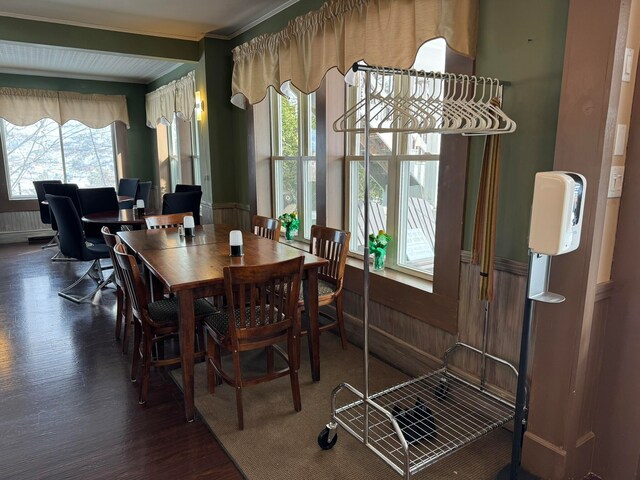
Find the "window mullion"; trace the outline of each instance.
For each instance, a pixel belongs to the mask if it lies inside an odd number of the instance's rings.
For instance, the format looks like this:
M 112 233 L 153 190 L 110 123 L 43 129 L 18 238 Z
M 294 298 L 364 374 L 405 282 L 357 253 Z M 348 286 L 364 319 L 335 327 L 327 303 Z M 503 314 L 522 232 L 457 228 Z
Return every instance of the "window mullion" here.
M 296 207 L 300 221 L 300 227 L 297 233 L 297 239 L 304 239 L 304 233 L 307 220 L 304 214 L 305 210 L 304 185 L 303 163 L 303 152 L 306 152 L 307 146 L 306 124 L 308 101 L 308 96 L 303 96 L 297 93 L 298 107 L 298 130 L 297 171 L 297 203 Z
M 388 164 L 388 183 L 387 206 L 387 231 L 394 240 L 389 246 L 388 259 L 392 267 L 397 264 L 398 226 L 398 197 L 399 195 L 398 180 L 400 176 L 398 172 L 399 163 L 395 154 L 396 138 L 394 138 L 394 153 L 391 157 Z
M 62 126 L 58 124 L 58 128 L 60 143 L 61 157 L 62 161 L 63 177 L 65 183 L 68 183 L 69 179 L 68 181 L 66 170 L 66 161 L 64 151 L 64 146 L 62 130 Z
M 111 124 L 111 129 L 112 151 L 113 155 L 112 156 L 112 164 L 114 173 L 114 177 L 117 182 L 119 178 L 117 164 L 117 135 L 116 126 L 115 122 Z

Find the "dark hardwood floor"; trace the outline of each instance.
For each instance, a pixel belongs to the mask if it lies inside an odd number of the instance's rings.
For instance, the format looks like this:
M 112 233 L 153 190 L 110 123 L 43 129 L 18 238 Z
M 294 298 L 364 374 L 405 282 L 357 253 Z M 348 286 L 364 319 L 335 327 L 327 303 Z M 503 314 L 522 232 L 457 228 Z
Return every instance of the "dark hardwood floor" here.
M 0 245 L 0 479 L 103 479 L 136 478 L 173 479 L 208 478 L 222 480 L 243 478 L 202 422 L 185 423 L 181 392 L 164 371 L 152 371 L 152 381 L 147 406 L 137 404 L 137 385 L 129 380 L 130 356 L 121 354 L 120 343 L 114 339 L 115 291 L 109 287 L 95 305 L 89 303 L 77 305 L 58 296 L 57 291 L 72 282 L 88 263 L 52 263 L 53 248 L 43 251 L 38 245 Z

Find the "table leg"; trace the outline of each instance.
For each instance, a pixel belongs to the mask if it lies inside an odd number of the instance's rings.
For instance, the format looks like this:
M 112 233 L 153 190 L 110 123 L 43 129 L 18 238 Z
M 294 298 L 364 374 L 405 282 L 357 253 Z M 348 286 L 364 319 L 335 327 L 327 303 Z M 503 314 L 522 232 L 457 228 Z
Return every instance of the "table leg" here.
M 318 274 L 317 269 L 308 269 L 303 280 L 303 298 L 305 306 L 303 324 L 308 326 L 308 341 L 313 381 L 320 381 L 319 337 L 320 333 L 319 329 L 318 310 Z
M 164 296 L 164 286 L 161 281 L 157 279 L 157 278 L 151 271 L 144 267 L 145 277 L 147 278 L 148 286 L 148 290 L 151 302 L 161 300 Z
M 181 362 L 183 381 L 183 392 L 184 396 L 186 420 L 190 422 L 194 420 L 195 413 L 194 400 L 194 336 L 195 328 L 194 299 L 192 290 L 184 290 L 177 293 L 179 305 L 179 333 L 181 356 Z

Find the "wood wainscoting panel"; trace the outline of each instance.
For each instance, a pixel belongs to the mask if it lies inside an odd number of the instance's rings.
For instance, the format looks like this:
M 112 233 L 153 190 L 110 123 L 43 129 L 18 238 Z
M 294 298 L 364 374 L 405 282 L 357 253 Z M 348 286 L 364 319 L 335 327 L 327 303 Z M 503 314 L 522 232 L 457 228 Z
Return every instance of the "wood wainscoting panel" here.
M 409 346 L 413 347 L 430 356 L 441 360 L 444 353 L 455 341 L 456 336 L 382 304 L 371 301 L 369 308 L 369 325 L 378 329 L 388 334 Z M 363 318 L 363 302 L 361 296 L 350 291 L 346 290 L 344 294 L 343 306 L 344 312 L 361 322 Z M 371 351 L 376 354 L 380 354 L 372 346 Z M 402 367 L 392 362 L 398 369 Z
M 217 224 L 224 224 L 229 225 L 235 229 L 246 230 L 250 230 L 250 207 L 247 205 L 236 203 L 214 203 L 212 206 L 213 216 L 212 223 Z
M 463 261 L 461 265 L 460 288 L 458 307 L 458 334 L 452 333 L 406 313 L 386 304 L 378 303 L 376 299 L 383 300 L 381 293 L 375 297 L 372 293 L 369 310 L 369 323 L 371 331 L 375 331 L 377 340 L 369 345 L 372 353 L 388 361 L 397 368 L 414 375 L 425 372 L 410 368 L 417 351 L 430 361 L 416 361 L 419 368 L 429 365 L 440 366 L 446 350 L 458 340 L 481 350 L 484 326 L 484 305 L 478 298 L 479 267 Z M 497 269 L 495 275 L 495 297 L 489 309 L 488 334 L 488 352 L 512 363 L 517 368 L 526 284 L 526 268 L 519 264 L 502 265 L 497 263 L 497 268 L 509 268 L 505 270 Z M 348 327 L 351 341 L 361 343 L 361 328 L 363 315 L 362 288 L 356 289 L 352 281 L 345 285 L 343 308 L 352 327 Z M 515 393 L 516 377 L 509 368 L 499 365 L 492 365 L 492 361 L 487 362 L 487 384 L 510 395 Z M 476 353 L 461 349 L 452 355 L 450 365 L 477 379 L 481 376 L 481 361 Z M 429 303 L 425 301 L 422 308 L 429 309 Z M 420 292 L 425 296 L 434 295 L 427 292 Z M 385 339 L 394 346 L 384 345 Z M 429 317 L 430 312 L 424 312 L 423 317 Z M 359 331 L 355 322 L 359 322 Z M 396 289 L 401 289 L 402 283 Z M 420 305 L 420 299 L 415 304 Z
M 496 269 L 494 276 L 494 300 L 488 305 L 487 352 L 505 360 L 518 367 L 523 314 L 527 277 L 510 271 Z M 482 350 L 483 341 L 484 321 L 484 303 L 478 299 L 479 289 L 479 266 L 468 263 L 461 263 L 461 270 L 459 330 L 458 340 Z M 488 359 L 486 375 L 487 383 L 501 389 L 515 394 L 517 379 L 511 370 Z M 479 378 L 481 371 L 481 357 L 477 354 L 464 349 L 452 356 L 452 364 Z

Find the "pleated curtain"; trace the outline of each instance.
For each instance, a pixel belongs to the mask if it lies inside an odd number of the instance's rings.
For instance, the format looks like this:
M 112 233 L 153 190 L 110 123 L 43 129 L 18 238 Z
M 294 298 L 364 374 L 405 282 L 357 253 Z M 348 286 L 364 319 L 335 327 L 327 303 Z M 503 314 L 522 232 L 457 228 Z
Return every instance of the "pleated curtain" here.
M 146 103 L 146 125 L 151 128 L 156 128 L 157 124 L 161 122 L 169 124 L 173 121 L 174 113 L 181 118 L 189 122 L 193 115 L 195 107 L 195 72 L 191 71 L 186 75 L 177 80 L 171 82 L 147 94 L 145 99 Z
M 327 71 L 336 66 L 343 74 L 355 63 L 362 60 L 371 65 L 407 68 L 413 64 L 416 52 L 423 43 L 434 38 L 444 38 L 450 48 L 466 56 L 474 57 L 477 28 L 478 0 L 332 0 L 325 3 L 320 9 L 294 19 L 280 32 L 259 36 L 233 49 L 232 104 L 243 108 L 245 103 L 254 104 L 265 98 L 268 87 L 272 86 L 279 91 L 281 85 L 288 80 L 302 93 L 310 93 L 318 88 Z
M 92 128 L 103 128 L 117 121 L 129 126 L 129 120 L 126 99 L 124 95 L 81 94 L 81 93 L 49 90 L 0 87 L 0 116 L 12 124 L 22 126 L 31 125 L 44 118 L 51 119 L 61 125 L 71 120 L 76 120 Z

